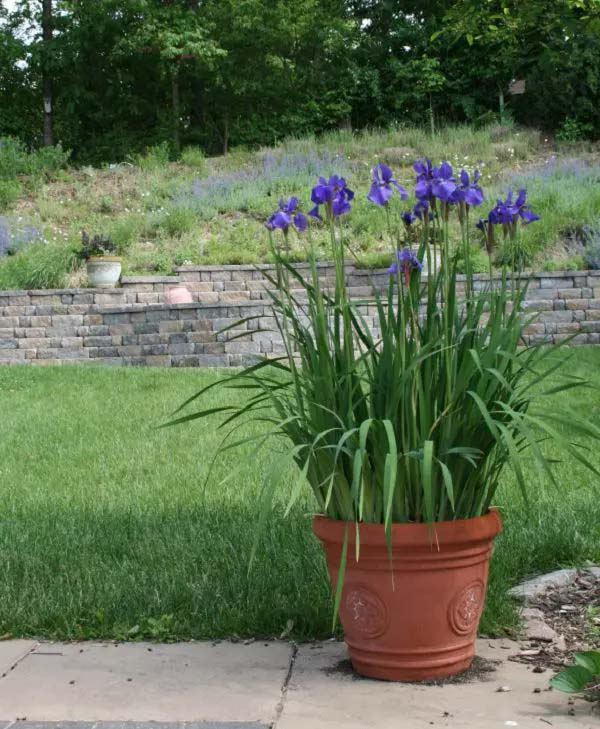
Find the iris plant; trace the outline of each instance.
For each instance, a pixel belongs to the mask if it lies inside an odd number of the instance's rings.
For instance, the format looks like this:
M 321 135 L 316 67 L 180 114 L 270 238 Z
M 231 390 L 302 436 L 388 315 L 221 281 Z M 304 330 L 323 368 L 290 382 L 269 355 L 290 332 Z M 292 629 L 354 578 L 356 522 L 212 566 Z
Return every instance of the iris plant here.
M 305 215 L 298 210 L 299 201 L 297 197 L 293 196 L 286 201 L 280 199 L 278 208 L 268 219 L 265 225 L 270 230 L 281 229 L 286 235 L 291 224 L 299 231 L 304 231 L 307 227 L 307 219 Z
M 397 191 L 402 201 L 408 199 L 408 194 L 404 188 L 393 176 L 392 170 L 385 164 L 381 163 L 373 167 L 372 172 L 372 181 L 370 189 L 367 195 L 368 200 L 380 206 L 386 205 L 393 193 L 393 188 Z
M 351 208 L 350 202 L 354 197 L 354 193 L 347 185 L 345 179 L 336 175 L 332 175 L 328 180 L 324 177 L 320 177 L 317 185 L 311 190 L 311 200 L 316 206 L 310 210 L 308 214 L 314 218 L 322 219 L 319 208 L 322 204 L 325 208 L 327 218 L 338 217 L 349 212 Z
M 399 251 L 396 251 L 396 261 L 393 262 L 388 270 L 389 274 L 396 275 L 400 272 L 404 277 L 404 281 L 407 286 L 410 282 L 410 278 L 413 271 L 422 271 L 423 265 L 412 251 L 407 248 L 405 248 Z
M 554 378 L 547 394 L 573 387 L 572 377 L 564 385 L 556 384 L 556 367 L 547 365 L 551 349 L 526 345 L 528 319 L 520 312 L 525 291 L 510 289 L 504 272 L 499 285 L 475 289 L 468 261 L 468 215 L 460 222 L 461 238 L 454 243 L 450 216 L 460 214 L 461 206 L 478 205 L 483 197 L 476 174 L 455 176 L 448 162 L 434 167 L 428 159 L 415 162 L 417 204 L 408 218 L 395 213 L 396 191 L 402 196 L 389 167 L 376 167 L 368 197 L 386 212 L 385 219 L 400 229 L 408 223 L 421 238 L 417 250 L 400 247 L 392 236 L 394 260 L 385 292 L 374 290 L 372 302 L 349 299 L 346 288 L 344 229 L 336 219 L 350 210 L 353 194 L 343 177 L 320 178 L 311 193 L 314 217 L 324 205 L 335 264 L 335 287 L 322 282 L 313 249 L 308 249 L 308 273 L 293 266 L 285 252 L 272 245 L 276 273 L 264 272 L 273 285 L 267 290 L 283 352 L 259 357 L 244 369 L 231 371 L 188 400 L 182 409 L 216 386 L 226 386 L 232 394 L 230 404 L 184 413 L 173 422 L 185 422 L 221 413 L 232 434 L 247 420 L 254 422 L 251 434 L 224 445 L 226 449 L 255 438 L 257 452 L 276 437 L 279 444 L 287 444 L 287 461 L 296 467 L 297 476 L 290 485 L 285 458 L 278 454 L 272 471 L 265 475 L 257 522 L 266 526 L 268 506 L 277 502 L 277 476 L 285 478 L 284 492 L 289 501 L 286 513 L 304 514 L 305 508 L 295 509 L 304 483 L 310 485 L 318 512 L 349 523 L 347 535 L 360 523 L 382 524 L 390 541 L 392 524 L 447 521 L 481 516 L 494 504 L 505 466 L 512 468 L 518 487 L 536 497 L 538 481 L 526 483 L 524 459 L 529 458 L 556 484 L 552 469 L 556 448 L 541 449 L 539 443 L 549 439 L 564 447 L 572 458 L 600 475 L 586 457 L 586 453 L 561 432 L 569 426 L 585 439 L 600 440 L 600 429 L 550 400 L 544 409 L 545 388 L 539 386 L 546 377 Z M 524 191 L 499 203 L 481 226 L 488 231 L 498 223 L 507 226 L 538 219 L 527 204 Z M 269 227 L 288 232 L 290 224 L 302 231 L 296 199 L 291 198 L 270 217 Z M 466 292 L 458 291 L 457 280 L 463 260 L 466 264 Z M 251 335 L 250 316 L 230 327 Z M 430 268 L 431 249 L 440 246 L 440 261 Z M 348 542 L 340 552 L 340 580 L 343 576 Z M 339 604 L 342 582 L 338 581 L 335 604 Z M 428 262 L 426 278 L 421 273 L 423 260 Z

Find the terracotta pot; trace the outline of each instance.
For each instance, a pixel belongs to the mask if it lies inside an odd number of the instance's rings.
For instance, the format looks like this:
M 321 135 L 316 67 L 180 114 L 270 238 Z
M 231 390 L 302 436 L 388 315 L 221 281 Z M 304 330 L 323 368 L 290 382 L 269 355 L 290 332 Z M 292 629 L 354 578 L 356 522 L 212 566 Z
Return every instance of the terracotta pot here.
M 187 287 L 181 284 L 178 284 L 167 288 L 165 295 L 165 303 L 170 304 L 177 304 L 192 303 L 193 299 L 192 295 Z
M 388 680 L 407 681 L 446 677 L 467 669 L 473 660 L 476 634 L 484 602 L 493 537 L 499 533 L 502 523 L 498 512 L 492 509 L 487 515 L 470 519 L 427 524 L 395 524 L 392 528 L 392 561 L 385 540 L 384 527 L 380 524 L 360 524 L 359 561 L 355 557 L 355 524 L 320 516 L 314 517 L 313 530 L 324 545 L 332 585 L 335 590 L 345 532 L 348 528 L 348 555 L 340 608 L 340 616 L 351 661 L 356 671 L 363 675 Z
M 86 263 L 88 279 L 90 283 L 93 287 L 104 288 L 111 288 L 115 287 L 120 278 L 121 270 L 121 260 L 119 257 L 107 256 L 94 256 L 87 259 Z

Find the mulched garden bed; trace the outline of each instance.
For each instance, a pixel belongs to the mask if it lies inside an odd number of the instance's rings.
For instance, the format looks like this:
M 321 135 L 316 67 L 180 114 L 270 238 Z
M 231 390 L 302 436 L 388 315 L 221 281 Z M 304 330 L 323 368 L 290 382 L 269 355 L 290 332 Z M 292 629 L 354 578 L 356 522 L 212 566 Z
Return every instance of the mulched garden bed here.
M 573 583 L 569 585 L 548 589 L 541 595 L 529 600 L 528 607 L 542 611 L 544 623 L 554 630 L 557 636 L 556 640 L 531 640 L 521 641 L 521 650 L 508 659 L 531 665 L 534 671 L 542 672 L 549 668 L 558 669 L 572 664 L 572 653 L 576 651 L 600 649 L 600 576 L 584 570 L 578 573 Z

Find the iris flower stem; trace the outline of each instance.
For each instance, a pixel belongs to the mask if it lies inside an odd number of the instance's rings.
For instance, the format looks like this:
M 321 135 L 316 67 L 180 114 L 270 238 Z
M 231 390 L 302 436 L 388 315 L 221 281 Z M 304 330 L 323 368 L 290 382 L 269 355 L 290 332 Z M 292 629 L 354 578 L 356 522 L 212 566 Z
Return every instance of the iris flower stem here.
M 445 330 L 447 342 L 451 342 L 451 330 L 452 324 L 450 316 L 449 304 L 450 292 L 450 255 L 449 232 L 449 225 L 446 216 L 444 216 L 443 225 L 443 237 L 444 259 L 443 263 L 444 293 L 443 311 L 444 317 Z M 451 395 L 452 351 L 447 347 L 445 356 L 446 370 L 446 383 L 447 403 L 450 403 Z

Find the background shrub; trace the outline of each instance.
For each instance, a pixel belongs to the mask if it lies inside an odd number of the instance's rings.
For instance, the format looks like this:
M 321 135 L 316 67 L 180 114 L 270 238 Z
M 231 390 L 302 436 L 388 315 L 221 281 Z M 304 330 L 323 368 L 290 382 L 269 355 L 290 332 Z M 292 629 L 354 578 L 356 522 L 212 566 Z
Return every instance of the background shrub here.
M 593 131 L 593 125 L 589 123 L 586 123 L 572 117 L 567 117 L 562 123 L 556 133 L 556 140 L 560 142 L 575 142 L 580 141 L 589 137 Z
M 205 156 L 203 150 L 198 146 L 186 146 L 181 153 L 181 162 L 187 166 L 196 168 L 199 171 L 204 171 L 206 164 Z
M 16 201 L 21 191 L 21 186 L 17 180 L 6 180 L 0 179 L 0 211 L 7 209 L 10 205 Z
M 0 137 L 0 180 L 13 180 L 20 176 L 29 176 L 36 180 L 43 179 L 50 179 L 55 176 L 57 172 L 66 166 L 71 152 L 63 150 L 61 144 L 51 147 L 42 148 L 29 152 L 22 142 L 12 137 Z
M 163 167 L 169 163 L 170 157 L 170 150 L 169 145 L 166 141 L 150 147 L 143 154 L 134 156 L 133 160 L 137 166 L 146 171 L 154 171 Z
M 50 244 L 43 242 L 35 242 L 12 255 L 4 257 L 0 260 L 0 289 L 28 289 L 61 288 L 67 284 L 67 274 L 73 270 L 78 262 L 77 255 L 72 247 L 62 244 Z

